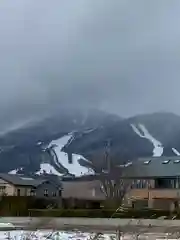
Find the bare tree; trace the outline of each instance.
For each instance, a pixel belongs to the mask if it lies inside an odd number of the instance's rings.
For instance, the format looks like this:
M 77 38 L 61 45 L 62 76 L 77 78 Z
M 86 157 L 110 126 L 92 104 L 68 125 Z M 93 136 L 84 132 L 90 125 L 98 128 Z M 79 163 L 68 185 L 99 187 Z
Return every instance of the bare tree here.
M 112 169 L 111 156 L 111 152 L 112 140 L 108 139 L 105 144 L 104 154 L 104 158 L 105 162 L 104 163 L 106 171 L 102 171 L 101 175 L 100 173 L 101 188 L 107 199 L 108 200 L 113 201 L 117 201 L 119 205 L 121 205 L 127 192 L 130 188 L 131 184 L 131 180 L 126 178 L 125 174 L 127 167 L 131 165 L 133 163 L 128 163 L 119 167 L 114 167 L 116 168 Z
M 101 186 L 100 186 L 102 191 L 105 195 L 107 200 L 107 202 L 112 202 L 117 203 L 119 207 L 122 205 L 125 198 L 126 193 L 130 190 L 132 180 L 125 178 L 123 171 L 125 169 L 121 168 L 123 169 L 118 169 L 118 172 L 115 173 L 113 170 L 112 172 L 105 174 L 106 173 L 101 173 L 100 176 L 100 180 Z
M 108 199 L 123 199 L 128 189 L 130 182 L 129 180 L 121 178 L 121 176 L 118 177 L 118 179 L 116 178 L 113 179 L 113 177 L 106 175 L 102 175 L 100 179 L 101 183 L 101 189 L 105 195 Z

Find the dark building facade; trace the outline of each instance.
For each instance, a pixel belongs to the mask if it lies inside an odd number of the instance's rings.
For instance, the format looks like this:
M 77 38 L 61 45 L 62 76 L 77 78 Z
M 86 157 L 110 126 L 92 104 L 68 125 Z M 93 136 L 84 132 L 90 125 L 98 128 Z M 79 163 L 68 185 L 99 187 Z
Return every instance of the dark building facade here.
M 127 203 L 133 207 L 146 207 L 159 209 L 174 210 L 175 208 L 179 208 L 180 204 L 180 156 L 176 156 L 174 157 L 158 157 L 144 158 L 138 159 L 134 164 L 129 164 L 127 168 L 125 168 L 125 174 L 126 178 L 131 179 L 131 185 L 130 189 L 127 193 L 126 200 L 127 198 Z

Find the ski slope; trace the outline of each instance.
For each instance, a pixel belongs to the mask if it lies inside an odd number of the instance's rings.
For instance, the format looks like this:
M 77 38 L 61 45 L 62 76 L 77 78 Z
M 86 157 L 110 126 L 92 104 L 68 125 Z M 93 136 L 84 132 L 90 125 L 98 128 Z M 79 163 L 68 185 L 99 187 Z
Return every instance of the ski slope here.
M 40 175 L 44 173 L 58 175 L 58 176 L 62 176 L 63 174 L 58 172 L 53 166 L 48 163 L 41 163 L 40 165 L 40 169 L 37 173 L 36 171 L 36 174 Z
M 63 136 L 63 137 L 56 140 L 51 141 L 51 142 L 48 147 L 49 148 L 53 147 L 54 153 L 55 151 L 56 156 L 54 156 L 54 161 L 56 165 L 60 167 L 62 166 L 68 170 L 70 174 L 74 174 L 76 176 L 80 176 L 90 174 L 94 174 L 94 171 L 91 169 L 87 169 L 89 168 L 80 165 L 79 160 L 82 159 L 85 161 L 89 162 L 88 160 L 81 155 L 76 154 L 72 154 L 72 163 L 69 162 L 68 158 L 68 154 L 63 151 L 62 152 L 63 147 L 68 145 L 69 144 L 70 144 L 73 139 L 74 138 L 72 134 L 70 134 Z M 57 155 L 57 160 L 56 158 Z
M 148 140 L 152 143 L 154 147 L 153 151 L 153 155 L 154 157 L 158 157 L 162 156 L 163 152 L 163 147 L 160 141 L 159 141 L 152 136 L 144 125 L 142 124 L 134 125 L 136 124 L 131 124 L 131 126 L 133 130 L 136 134 L 142 138 L 144 138 Z

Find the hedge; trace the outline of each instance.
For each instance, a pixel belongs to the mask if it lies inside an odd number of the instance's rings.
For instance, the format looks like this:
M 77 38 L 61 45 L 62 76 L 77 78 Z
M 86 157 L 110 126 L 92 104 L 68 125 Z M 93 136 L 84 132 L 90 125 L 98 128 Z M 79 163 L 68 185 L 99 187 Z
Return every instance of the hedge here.
M 124 212 L 116 211 L 113 206 L 113 209 L 104 208 L 102 209 L 45 209 L 52 201 L 46 201 L 43 199 L 38 200 L 32 197 L 19 197 L 15 196 L 9 197 L 5 196 L 1 198 L 0 205 L 0 216 L 18 216 L 47 217 L 82 217 L 99 218 L 97 217 L 104 218 L 108 218 L 112 216 L 115 218 L 157 218 L 161 216 L 165 216 L 172 217 L 172 212 L 161 210 L 153 210 L 147 209 L 139 210 L 131 209 L 127 209 Z M 180 218 L 180 213 L 176 218 Z
M 46 208 L 47 205 L 51 203 L 50 202 L 43 199 L 37 199 L 32 197 L 16 196 L 3 196 L 0 201 L 0 216 L 28 216 L 29 213 L 28 209 L 31 208 L 35 208 L 33 209 L 40 208 Z
M 111 217 L 116 218 L 157 218 L 161 216 L 169 216 L 173 214 L 168 211 L 156 210 L 129 210 L 126 212 L 118 212 L 117 213 L 115 209 L 50 209 L 43 209 L 45 210 L 39 209 L 29 209 L 29 216 L 36 217 L 77 217 L 102 218 L 107 218 Z

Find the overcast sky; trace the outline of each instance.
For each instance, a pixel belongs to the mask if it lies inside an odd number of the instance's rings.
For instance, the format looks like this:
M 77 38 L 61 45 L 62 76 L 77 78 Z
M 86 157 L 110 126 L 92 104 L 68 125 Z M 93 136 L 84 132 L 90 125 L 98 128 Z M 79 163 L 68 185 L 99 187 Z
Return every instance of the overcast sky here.
M 159 111 L 172 111 L 180 114 L 180 0 L 63 0 L 2 0 L 0 4 L 0 118 L 1 126 L 9 125 L 39 116 L 44 113 L 48 113 L 53 107 L 63 105 L 85 105 L 99 107 L 109 111 L 115 112 L 122 116 L 130 116 L 139 113 Z

